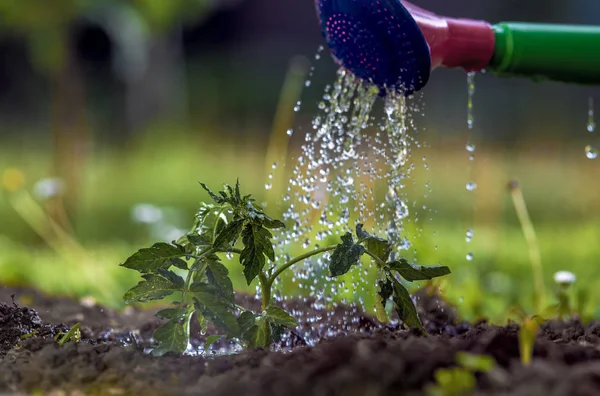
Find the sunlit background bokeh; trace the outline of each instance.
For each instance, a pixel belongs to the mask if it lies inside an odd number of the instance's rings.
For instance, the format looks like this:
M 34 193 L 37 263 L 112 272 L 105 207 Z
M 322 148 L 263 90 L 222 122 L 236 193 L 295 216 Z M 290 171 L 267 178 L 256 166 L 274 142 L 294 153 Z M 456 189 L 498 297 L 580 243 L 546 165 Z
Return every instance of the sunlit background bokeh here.
M 43 1 L 0 1 L 0 169 L 3 191 L 0 201 L 0 284 L 33 286 L 48 292 L 78 296 L 90 295 L 110 306 L 120 307 L 122 293 L 136 281 L 137 275 L 118 266 L 130 253 L 155 241 L 172 240 L 188 229 L 199 202 L 208 198 L 196 183 L 200 180 L 215 188 L 239 178 L 244 187 L 278 215 L 273 190 L 265 190 L 272 152 L 287 153 L 291 163 L 314 116 L 325 85 L 333 82 L 336 68 L 325 49 L 318 60 L 315 55 L 322 42 L 312 0 L 53 0 Z M 425 116 L 419 119 L 420 139 L 428 145 L 414 153 L 417 213 L 426 205 L 418 223 L 425 231 L 416 239 L 407 228 L 420 263 L 441 263 L 453 269 L 453 274 L 439 283 L 443 292 L 468 319 L 484 316 L 501 321 L 515 305 L 531 311 L 533 280 L 528 248 L 506 185 L 513 179 L 519 182 L 536 229 L 549 301 L 552 297 L 553 273 L 568 269 L 577 276 L 573 294 L 579 296 L 586 315 L 599 315 L 600 288 L 595 287 L 600 273 L 600 160 L 587 159 L 585 146 L 600 144 L 600 136 L 587 130 L 591 98 L 600 93 L 600 88 L 499 78 L 490 74 L 476 75 L 473 102 L 474 128 L 467 128 L 467 76 L 462 70 L 436 70 L 423 94 Z M 414 0 L 421 6 L 444 15 L 484 19 L 494 23 L 502 20 L 598 24 L 598 5 L 589 1 L 518 1 Z M 478 186 L 473 192 L 465 187 L 470 181 Z M 466 242 L 468 229 L 473 229 L 473 240 Z M 466 148 L 468 141 L 476 146 L 473 153 Z M 430 181 L 430 194 L 422 187 Z

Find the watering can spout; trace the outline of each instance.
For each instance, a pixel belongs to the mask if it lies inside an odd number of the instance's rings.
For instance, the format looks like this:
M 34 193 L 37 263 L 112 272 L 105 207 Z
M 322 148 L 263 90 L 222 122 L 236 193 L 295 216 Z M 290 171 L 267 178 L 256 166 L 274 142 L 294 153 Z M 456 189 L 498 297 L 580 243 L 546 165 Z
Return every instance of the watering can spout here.
M 500 76 L 516 76 L 539 80 L 549 80 L 592 85 L 600 84 L 600 27 L 525 23 L 499 23 L 492 26 L 489 22 L 439 16 L 403 0 L 315 0 L 323 34 L 336 61 L 359 77 L 372 82 L 383 90 L 400 90 L 408 95 L 423 88 L 428 82 L 431 70 L 439 67 L 462 68 L 469 72 L 486 69 Z
M 495 33 L 489 22 L 466 19 L 461 19 L 442 17 L 407 2 L 403 2 L 404 7 L 409 11 L 421 30 L 430 48 L 430 52 L 432 69 L 441 66 L 452 68 L 462 68 L 469 72 L 481 70 L 488 66 L 494 54 L 495 44 Z

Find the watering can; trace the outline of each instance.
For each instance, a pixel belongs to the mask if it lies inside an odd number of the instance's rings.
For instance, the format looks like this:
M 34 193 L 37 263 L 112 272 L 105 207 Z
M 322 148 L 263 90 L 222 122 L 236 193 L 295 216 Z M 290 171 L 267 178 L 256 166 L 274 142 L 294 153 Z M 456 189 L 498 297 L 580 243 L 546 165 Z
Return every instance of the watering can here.
M 462 68 L 469 72 L 487 70 L 501 76 L 513 76 L 524 77 L 539 81 L 547 80 L 590 85 L 600 84 L 600 27 L 592 26 L 528 23 L 500 23 L 493 25 L 488 22 L 439 16 L 405 1 L 397 0 L 315 0 L 323 34 L 336 62 L 363 79 L 370 81 L 379 87 L 402 91 L 408 95 L 423 88 L 428 82 L 431 70 L 441 66 L 451 68 Z

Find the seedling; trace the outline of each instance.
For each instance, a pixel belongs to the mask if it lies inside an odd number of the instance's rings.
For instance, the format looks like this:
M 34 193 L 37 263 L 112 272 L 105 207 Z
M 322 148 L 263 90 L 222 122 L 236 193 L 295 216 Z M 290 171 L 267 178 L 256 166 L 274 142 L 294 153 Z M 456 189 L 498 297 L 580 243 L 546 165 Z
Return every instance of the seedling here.
M 242 196 L 239 182 L 233 187 L 226 185 L 224 191 L 215 193 L 201 183 L 215 203 L 202 204 L 196 215 L 192 229 L 188 234 L 170 244 L 160 243 L 140 250 L 127 259 L 121 266 L 139 271 L 144 279 L 123 296 L 126 303 L 160 300 L 174 293 L 180 293 L 179 301 L 157 313 L 157 317 L 168 320 L 152 335 L 158 346 L 153 353 L 160 354 L 170 351 L 182 353 L 187 349 L 190 333 L 190 322 L 194 313 L 204 333 L 210 320 L 221 334 L 208 337 L 205 348 L 220 338 L 235 339 L 247 347 L 268 347 L 280 338 L 285 328 L 294 329 L 298 324 L 294 317 L 275 304 L 271 297 L 274 282 L 284 272 L 296 264 L 316 255 L 332 252 L 329 261 L 330 276 L 337 277 L 344 275 L 354 266 L 360 264 L 363 256 L 370 257 L 380 271 L 377 294 L 383 305 L 391 299 L 398 315 L 405 325 L 425 331 L 407 289 L 398 281 L 398 275 L 409 281 L 426 280 L 449 274 L 450 270 L 445 266 L 421 266 L 409 264 L 405 259 L 389 261 L 392 247 L 388 241 L 370 234 L 364 230 L 362 224 L 357 225 L 354 236 L 350 231 L 341 236 L 341 243 L 312 250 L 277 266 L 271 230 L 283 228 L 284 222 L 270 218 L 250 195 Z M 228 271 L 218 256 L 223 253 L 238 255 L 247 285 L 258 279 L 262 301 L 260 314 L 236 305 L 233 286 Z M 174 272 L 174 268 L 183 271 L 185 278 Z
M 65 344 L 69 341 L 76 343 L 81 340 L 80 323 L 77 323 L 71 327 L 67 333 L 60 332 L 53 338 L 58 342 L 59 346 L 63 346 Z
M 436 384 L 427 387 L 427 394 L 430 396 L 460 396 L 472 394 L 476 385 L 476 379 L 475 375 L 477 372 L 484 373 L 488 373 L 496 367 L 496 362 L 492 357 L 484 355 L 476 355 L 463 352 L 459 352 L 456 356 L 456 361 L 458 365 L 452 368 L 440 369 L 435 372 L 434 376 L 436 380 Z

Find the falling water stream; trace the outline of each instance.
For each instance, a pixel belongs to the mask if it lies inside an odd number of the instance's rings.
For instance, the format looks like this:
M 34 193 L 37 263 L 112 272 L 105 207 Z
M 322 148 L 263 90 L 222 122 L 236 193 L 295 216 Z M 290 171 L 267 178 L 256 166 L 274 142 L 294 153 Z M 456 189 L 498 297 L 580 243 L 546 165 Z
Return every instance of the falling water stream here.
M 277 256 L 281 258 L 276 264 L 280 265 L 289 257 L 291 250 L 296 255 L 324 246 L 339 243 L 339 237 L 348 231 L 353 231 L 357 223 L 364 223 L 368 231 L 390 240 L 394 247 L 392 256 L 405 255 L 412 244 L 404 233 L 407 222 L 417 222 L 417 216 L 410 210 L 417 205 L 409 200 L 409 190 L 415 183 L 413 175 L 415 168 L 412 158 L 414 150 L 421 147 L 413 115 L 422 111 L 419 99 L 390 91 L 379 101 L 379 90 L 374 86 L 357 78 L 347 70 L 339 68 L 335 82 L 326 88 L 312 122 L 312 128 L 305 133 L 300 153 L 291 166 L 291 175 L 282 200 L 284 220 L 289 226 L 275 236 Z M 373 295 L 378 274 L 374 267 L 357 266 L 341 279 L 328 278 L 328 254 L 308 259 L 291 268 L 292 282 L 312 301 L 315 317 L 301 318 L 302 312 L 292 313 L 300 320 L 317 321 L 339 302 L 360 309 L 371 309 L 374 301 L 366 301 L 359 297 Z M 330 328 L 317 329 L 314 340 L 306 339 L 309 344 L 330 333 Z M 283 299 L 284 286 L 278 280 L 276 298 Z M 379 102 L 384 106 L 381 117 L 373 115 Z M 359 320 L 357 316 L 343 319 L 347 321 Z
M 596 127 L 594 107 L 594 101 L 593 97 L 590 97 L 589 100 L 588 116 L 587 127 L 587 131 L 590 133 L 595 133 Z M 598 156 L 598 150 L 596 146 L 592 144 L 588 144 L 585 148 L 585 154 L 588 159 L 596 159 Z
M 468 140 L 465 147 L 469 155 L 470 166 L 467 168 L 471 177 L 474 170 L 472 164 L 475 159 L 476 146 L 473 142 L 474 138 L 473 135 L 473 131 L 475 123 L 473 112 L 473 100 L 475 93 L 475 72 L 471 72 L 467 74 L 468 101 L 467 106 L 467 125 L 469 132 Z M 473 227 L 467 228 L 465 240 L 469 245 L 472 241 L 474 236 L 474 231 Z M 475 191 L 477 187 L 477 183 L 470 178 L 466 185 L 466 191 Z M 474 255 L 472 251 L 468 251 L 465 258 L 469 261 L 474 261 Z

